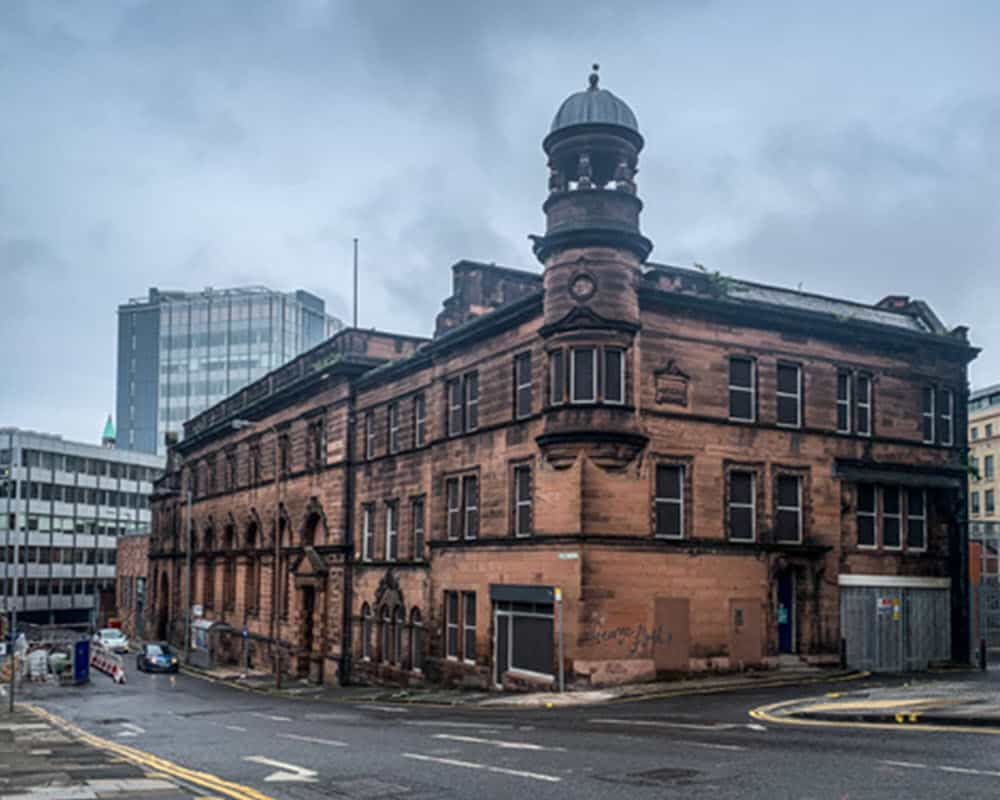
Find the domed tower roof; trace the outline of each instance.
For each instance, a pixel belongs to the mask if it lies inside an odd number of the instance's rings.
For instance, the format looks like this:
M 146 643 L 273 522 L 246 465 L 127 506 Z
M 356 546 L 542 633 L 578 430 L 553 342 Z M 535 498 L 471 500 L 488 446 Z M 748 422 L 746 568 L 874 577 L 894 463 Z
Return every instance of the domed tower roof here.
M 561 105 L 554 118 L 550 130 L 550 134 L 572 126 L 596 124 L 609 125 L 627 128 L 639 133 L 638 124 L 634 113 L 624 101 L 606 89 L 599 88 L 598 64 L 594 64 L 594 70 L 589 77 L 589 89 L 571 94 Z

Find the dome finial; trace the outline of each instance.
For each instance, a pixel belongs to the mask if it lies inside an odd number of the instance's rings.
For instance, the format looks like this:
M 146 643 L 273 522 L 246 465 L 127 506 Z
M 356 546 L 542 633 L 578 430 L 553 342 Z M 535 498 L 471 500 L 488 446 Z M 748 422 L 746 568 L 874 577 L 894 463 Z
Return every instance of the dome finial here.
M 599 65 L 597 62 L 592 65 L 593 71 L 589 76 L 589 89 L 592 91 L 598 91 L 599 73 L 598 75 Z

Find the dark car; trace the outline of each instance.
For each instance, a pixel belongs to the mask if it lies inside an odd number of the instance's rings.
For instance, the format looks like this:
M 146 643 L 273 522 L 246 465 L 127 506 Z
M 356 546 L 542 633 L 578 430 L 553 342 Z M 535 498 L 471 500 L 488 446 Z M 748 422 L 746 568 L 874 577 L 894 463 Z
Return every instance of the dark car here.
M 137 658 L 137 667 L 138 671 L 157 672 L 177 672 L 179 668 L 179 660 L 175 652 L 166 643 L 149 643 L 141 646 Z

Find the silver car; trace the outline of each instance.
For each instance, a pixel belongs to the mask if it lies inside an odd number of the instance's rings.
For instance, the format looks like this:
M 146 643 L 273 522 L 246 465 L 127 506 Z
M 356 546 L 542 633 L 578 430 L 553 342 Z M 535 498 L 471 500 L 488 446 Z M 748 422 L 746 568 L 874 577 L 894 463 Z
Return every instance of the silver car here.
M 110 628 L 105 628 L 96 632 L 93 638 L 94 643 L 100 645 L 105 649 L 115 653 L 128 653 L 129 649 L 129 640 L 120 629 Z

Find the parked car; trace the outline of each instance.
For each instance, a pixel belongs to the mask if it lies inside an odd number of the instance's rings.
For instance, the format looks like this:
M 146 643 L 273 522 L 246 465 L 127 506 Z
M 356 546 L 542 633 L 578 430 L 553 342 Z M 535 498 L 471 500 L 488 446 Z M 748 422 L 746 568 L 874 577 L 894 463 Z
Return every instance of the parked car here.
M 93 642 L 114 653 L 129 653 L 129 640 L 120 629 L 110 628 L 106 628 L 98 631 L 93 638 Z
M 149 643 L 142 645 L 137 656 L 136 666 L 139 671 L 154 672 L 177 672 L 179 668 L 179 660 L 173 650 L 165 643 Z

